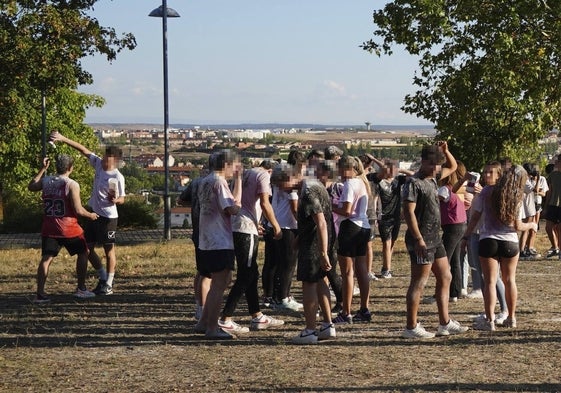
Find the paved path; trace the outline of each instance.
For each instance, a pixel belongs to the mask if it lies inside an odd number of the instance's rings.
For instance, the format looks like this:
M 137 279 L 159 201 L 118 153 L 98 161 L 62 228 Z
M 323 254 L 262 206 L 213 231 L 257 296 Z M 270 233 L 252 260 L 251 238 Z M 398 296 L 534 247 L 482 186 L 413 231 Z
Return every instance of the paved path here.
M 117 244 L 133 244 L 147 242 L 159 241 L 163 240 L 163 229 L 152 229 L 148 230 L 123 230 L 117 232 Z M 39 248 L 41 245 L 41 238 L 39 233 L 24 233 L 22 234 L 0 234 L 0 248 Z M 172 239 L 188 239 L 191 235 L 191 229 L 172 229 Z

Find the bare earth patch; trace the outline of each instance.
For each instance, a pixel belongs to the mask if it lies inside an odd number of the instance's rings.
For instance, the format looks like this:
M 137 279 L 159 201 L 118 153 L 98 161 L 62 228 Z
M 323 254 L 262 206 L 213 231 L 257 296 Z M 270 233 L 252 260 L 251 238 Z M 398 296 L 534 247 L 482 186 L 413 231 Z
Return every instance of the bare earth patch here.
M 398 243 L 391 279 L 372 282 L 371 306 L 373 323 L 337 327 L 337 339 L 314 346 L 291 346 L 290 339 L 304 327 L 303 313 L 262 310 L 285 320 L 283 328 L 245 334 L 230 342 L 209 342 L 191 331 L 195 323 L 192 280 L 194 265 L 192 242 L 185 240 L 174 240 L 166 244 L 154 243 L 118 247 L 118 270 L 114 295 L 79 302 L 71 296 L 74 289 L 74 260 L 63 251 L 52 266 L 47 287 L 53 298 L 51 305 L 37 306 L 32 304 L 39 249 L 0 250 L 0 370 L 0 392 L 260 392 L 438 392 L 442 391 L 487 392 L 538 392 L 561 391 L 561 327 L 559 275 L 561 260 L 520 261 L 518 275 L 519 296 L 518 329 L 501 329 L 493 333 L 470 331 L 466 335 L 422 341 L 410 341 L 399 338 L 405 322 L 405 294 L 409 278 L 409 266 L 402 241 Z M 470 326 L 473 317 L 483 311 L 482 299 L 461 299 L 449 307 L 452 317 Z M 437 328 L 436 305 L 421 305 L 420 320 L 431 331 Z M 241 301 L 236 320 L 243 325 L 249 325 L 245 300 Z M 380 268 L 379 243 L 375 240 L 374 271 Z M 543 253 L 548 248 L 544 233 L 540 233 L 539 248 Z M 301 300 L 300 283 L 294 282 L 294 296 Z M 434 279 L 430 279 L 426 291 L 427 296 L 434 291 Z M 89 283 L 93 287 L 97 281 L 91 271 Z

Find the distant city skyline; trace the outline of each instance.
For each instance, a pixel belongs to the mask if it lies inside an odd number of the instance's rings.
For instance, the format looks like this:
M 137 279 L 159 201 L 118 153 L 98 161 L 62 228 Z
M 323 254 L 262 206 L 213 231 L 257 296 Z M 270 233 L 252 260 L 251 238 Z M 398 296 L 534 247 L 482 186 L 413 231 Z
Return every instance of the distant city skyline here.
M 386 1 L 358 0 L 347 2 L 331 0 L 285 0 L 281 2 L 250 0 L 235 2 L 225 0 L 205 1 L 168 0 L 168 6 L 176 10 L 182 17 L 168 19 L 169 101 L 169 119 L 171 124 L 217 124 L 296 123 L 330 125 L 361 125 L 365 123 L 395 125 L 428 125 L 427 121 L 404 113 L 400 110 L 405 95 L 416 91 L 411 83 L 418 60 L 397 47 L 393 56 L 379 58 L 359 48 L 361 43 L 371 38 L 375 27 L 372 21 L 372 11 L 385 5 Z M 136 36 L 138 45 L 135 50 L 122 52 L 111 65 L 101 56 L 83 59 L 83 67 L 94 76 L 94 85 L 80 87 L 80 91 L 100 95 L 106 99 L 106 104 L 102 109 L 92 108 L 87 111 L 86 123 L 163 123 L 162 27 L 161 19 L 148 17 L 149 12 L 160 5 L 161 1 L 99 0 L 92 14 L 104 26 L 114 27 L 117 33 L 131 32 Z

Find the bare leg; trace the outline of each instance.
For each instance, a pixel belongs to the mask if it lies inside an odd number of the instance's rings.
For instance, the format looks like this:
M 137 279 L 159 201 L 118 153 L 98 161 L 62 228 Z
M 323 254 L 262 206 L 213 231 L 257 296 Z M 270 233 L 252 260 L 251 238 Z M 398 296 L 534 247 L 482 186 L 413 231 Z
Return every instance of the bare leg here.
M 500 263 L 500 267 L 503 281 L 505 285 L 505 292 L 507 305 L 510 318 L 514 320 L 516 318 L 515 313 L 516 311 L 517 295 L 516 272 L 518 260 L 518 254 L 514 257 L 501 259 Z
M 369 272 L 368 267 L 368 256 L 360 256 L 356 258 L 354 266 L 358 284 L 360 289 L 360 297 L 361 309 L 368 309 L 369 305 L 370 285 L 370 281 L 368 275 Z M 371 262 L 370 265 L 371 268 Z
M 318 308 L 317 283 L 313 282 L 302 282 L 303 303 L 304 313 L 306 324 L 306 329 L 311 330 L 316 330 L 316 315 Z
M 447 257 L 446 257 L 436 259 L 432 265 L 431 269 L 436 279 L 436 285 L 435 292 L 439 315 L 439 323 L 443 325 L 447 324 L 450 320 L 448 311 L 449 303 L 449 293 L 451 281 L 451 273 Z
M 86 281 L 88 261 L 88 254 L 86 250 L 82 253 L 78 254 L 76 262 L 76 272 L 77 276 L 78 288 L 82 289 L 86 288 L 85 281 Z
M 208 333 L 212 333 L 218 329 L 218 321 L 224 293 L 232 278 L 232 270 L 226 269 L 219 272 L 213 273 L 212 274 L 211 284 L 203 310 L 202 316 L 200 322 L 202 324 L 206 327 Z
M 354 284 L 354 276 L 353 259 L 349 257 L 342 256 L 338 256 L 342 280 L 342 288 L 343 298 L 342 313 L 345 315 L 349 315 L 351 311 L 350 312 L 352 301 L 353 292 Z
M 491 258 L 486 258 L 480 257 L 480 261 L 484 280 L 484 292 L 483 290 L 484 299 L 485 313 L 489 321 L 494 321 L 495 317 L 495 307 L 497 299 L 496 285 L 498 274 L 498 260 Z
M 409 286 L 406 297 L 407 307 L 407 329 L 414 329 L 417 325 L 417 316 L 421 297 L 430 273 L 431 267 L 430 265 L 420 265 L 415 263 L 411 263 L 411 277 Z
M 324 278 L 324 279 L 318 282 L 316 288 L 317 296 L 319 303 L 319 307 L 321 308 L 323 317 L 323 321 L 327 323 L 332 323 L 331 311 L 331 307 L 329 287 L 327 277 Z
M 53 256 L 48 256 L 46 255 L 42 257 L 37 270 L 37 294 L 41 295 L 45 293 L 45 285 L 48 275 L 50 265 L 54 258 Z

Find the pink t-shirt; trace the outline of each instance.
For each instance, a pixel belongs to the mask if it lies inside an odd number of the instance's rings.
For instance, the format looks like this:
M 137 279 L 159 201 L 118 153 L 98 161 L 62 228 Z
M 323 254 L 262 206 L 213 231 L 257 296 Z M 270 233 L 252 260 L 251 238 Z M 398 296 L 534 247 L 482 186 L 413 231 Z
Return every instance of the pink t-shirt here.
M 242 198 L 240 211 L 237 216 L 232 216 L 232 231 L 241 233 L 258 235 L 258 227 L 262 212 L 259 195 L 262 194 L 271 195 L 270 180 L 270 175 L 265 169 L 258 167 L 244 171 L 242 183 Z

